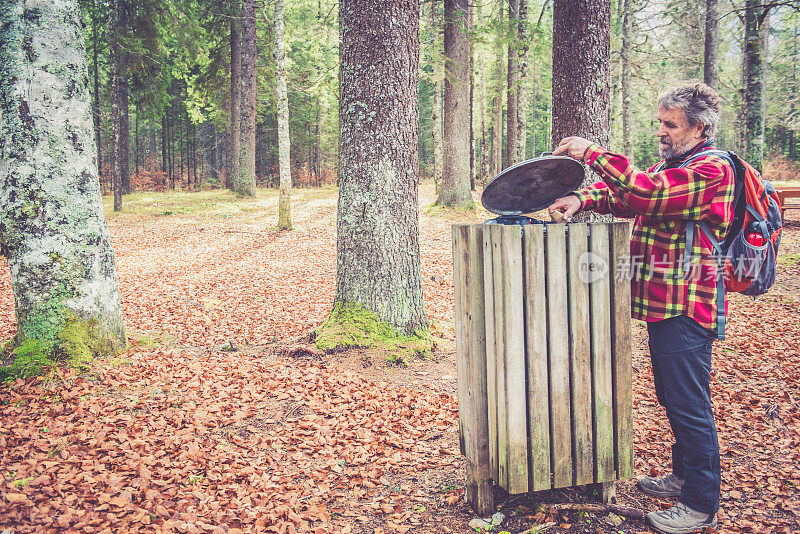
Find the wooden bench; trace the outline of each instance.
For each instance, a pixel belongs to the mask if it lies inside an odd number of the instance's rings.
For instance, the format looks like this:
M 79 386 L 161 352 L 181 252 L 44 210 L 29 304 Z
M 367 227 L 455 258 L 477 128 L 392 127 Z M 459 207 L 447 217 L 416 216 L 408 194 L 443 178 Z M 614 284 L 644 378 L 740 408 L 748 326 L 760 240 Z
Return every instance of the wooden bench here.
M 780 200 L 781 206 L 781 217 L 784 218 L 785 211 L 788 209 L 800 209 L 800 186 L 790 186 L 776 186 L 776 191 Z

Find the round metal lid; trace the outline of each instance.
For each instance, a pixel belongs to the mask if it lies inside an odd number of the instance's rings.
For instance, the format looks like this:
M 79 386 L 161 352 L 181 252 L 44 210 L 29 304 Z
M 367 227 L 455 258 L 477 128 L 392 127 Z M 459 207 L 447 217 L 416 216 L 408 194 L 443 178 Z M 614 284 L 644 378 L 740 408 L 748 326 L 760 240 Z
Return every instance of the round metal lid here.
M 574 190 L 579 188 L 585 176 L 584 167 L 574 159 L 564 156 L 543 156 L 522 162 L 503 170 L 488 183 L 482 193 L 481 202 L 487 210 L 499 215 L 516 215 L 535 212 L 544 209 L 557 199 Z

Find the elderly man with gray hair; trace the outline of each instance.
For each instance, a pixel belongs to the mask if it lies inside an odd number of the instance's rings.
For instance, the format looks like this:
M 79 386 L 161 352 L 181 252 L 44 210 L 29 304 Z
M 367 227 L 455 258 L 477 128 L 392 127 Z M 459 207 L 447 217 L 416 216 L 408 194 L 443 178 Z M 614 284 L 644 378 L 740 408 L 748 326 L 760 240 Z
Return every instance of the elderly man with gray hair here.
M 632 316 L 647 322 L 651 360 L 657 400 L 664 406 L 675 441 L 672 447 L 672 472 L 660 477 L 642 476 L 637 485 L 643 492 L 662 498 L 678 496 L 678 503 L 670 509 L 648 513 L 645 520 L 658 531 L 668 533 L 690 533 L 716 526 L 721 480 L 719 449 L 710 395 L 711 353 L 716 329 L 728 306 L 718 314 L 716 289 L 717 269 L 711 242 L 700 231 L 692 241 L 685 238 L 692 221 L 705 221 L 719 242 L 723 241 L 733 219 L 734 169 L 727 160 L 703 152 L 711 151 L 720 113 L 720 98 L 713 89 L 702 83 L 686 83 L 667 90 L 658 98 L 659 152 L 663 160 L 645 172 L 636 168 L 625 155 L 615 154 L 581 137 L 565 137 L 553 154 L 564 154 L 589 165 L 603 180 L 559 199 L 549 207 L 550 212 L 561 211 L 567 221 L 577 211 L 587 210 L 634 219 L 630 261 Z M 682 260 L 689 255 L 691 264 Z

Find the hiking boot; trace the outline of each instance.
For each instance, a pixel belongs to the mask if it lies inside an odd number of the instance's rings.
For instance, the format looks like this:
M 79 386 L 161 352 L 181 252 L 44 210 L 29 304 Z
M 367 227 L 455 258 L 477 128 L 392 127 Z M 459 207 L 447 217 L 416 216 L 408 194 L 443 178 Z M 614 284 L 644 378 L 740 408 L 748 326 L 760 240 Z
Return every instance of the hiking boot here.
M 707 514 L 692 509 L 682 503 L 678 503 L 677 505 L 668 509 L 656 512 L 648 512 L 645 519 L 648 524 L 659 532 L 670 534 L 684 534 L 704 531 L 706 527 L 716 528 L 717 524 L 716 514 Z
M 671 473 L 661 477 L 641 476 L 636 484 L 642 492 L 661 498 L 680 496 L 684 480 Z

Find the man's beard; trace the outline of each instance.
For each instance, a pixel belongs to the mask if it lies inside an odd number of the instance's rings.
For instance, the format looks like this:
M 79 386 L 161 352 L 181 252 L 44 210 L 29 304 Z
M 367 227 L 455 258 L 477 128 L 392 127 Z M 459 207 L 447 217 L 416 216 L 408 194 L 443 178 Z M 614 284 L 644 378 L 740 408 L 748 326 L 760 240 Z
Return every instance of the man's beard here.
M 668 136 L 660 137 L 660 141 L 668 145 L 666 147 L 660 144 L 659 147 L 659 155 L 663 158 L 668 160 L 687 153 L 694 147 L 694 141 L 691 139 L 686 139 L 684 143 L 675 147 Z

